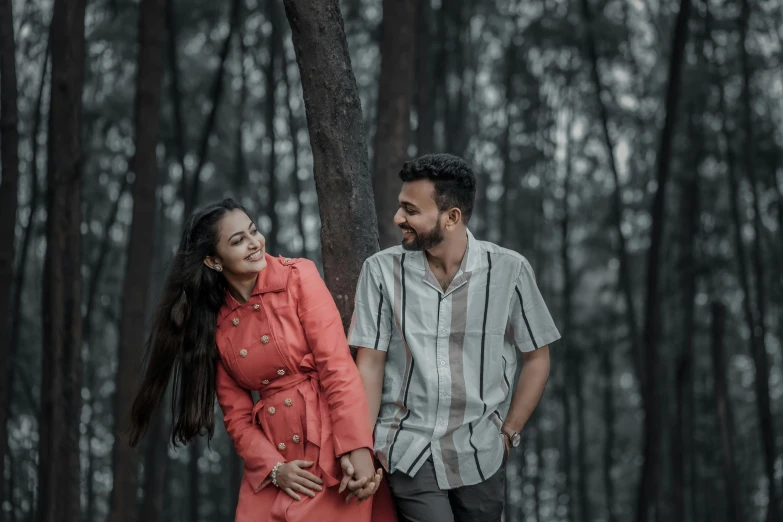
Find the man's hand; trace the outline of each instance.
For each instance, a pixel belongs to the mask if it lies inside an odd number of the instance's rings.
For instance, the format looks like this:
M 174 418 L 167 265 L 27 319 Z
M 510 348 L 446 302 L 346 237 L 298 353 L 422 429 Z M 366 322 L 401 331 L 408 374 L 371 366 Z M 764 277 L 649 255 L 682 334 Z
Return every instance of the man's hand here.
M 346 503 L 355 497 L 359 504 L 377 492 L 383 473 L 381 467 L 373 471 L 373 461 L 371 453 L 365 448 L 361 448 L 351 452 L 350 455 L 344 455 L 341 459 L 341 465 L 344 475 L 340 485 L 339 492 L 342 493 L 346 488 L 350 491 L 346 498 Z
M 511 444 L 510 439 L 506 433 L 505 432 L 501 432 L 502 437 L 504 442 L 505 450 L 505 459 L 507 460 L 510 455 L 511 449 Z

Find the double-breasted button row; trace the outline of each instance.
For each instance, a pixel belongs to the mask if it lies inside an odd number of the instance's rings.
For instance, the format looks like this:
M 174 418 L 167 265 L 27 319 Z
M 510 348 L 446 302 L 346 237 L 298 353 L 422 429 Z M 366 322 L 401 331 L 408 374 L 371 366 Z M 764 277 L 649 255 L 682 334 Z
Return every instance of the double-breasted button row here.
M 243 348 L 239 351 L 239 355 L 244 358 L 246 358 L 249 354 L 248 350 Z M 261 338 L 261 343 L 264 344 L 268 344 L 271 338 L 267 335 L 263 335 Z M 236 318 L 233 321 L 235 325 L 238 324 L 239 320 L 240 319 Z
M 300 436 L 295 434 L 296 435 L 293 435 L 291 440 L 296 444 L 300 444 L 301 440 Z M 282 451 L 286 450 L 287 448 L 286 444 L 283 442 L 278 443 L 278 448 L 281 452 Z

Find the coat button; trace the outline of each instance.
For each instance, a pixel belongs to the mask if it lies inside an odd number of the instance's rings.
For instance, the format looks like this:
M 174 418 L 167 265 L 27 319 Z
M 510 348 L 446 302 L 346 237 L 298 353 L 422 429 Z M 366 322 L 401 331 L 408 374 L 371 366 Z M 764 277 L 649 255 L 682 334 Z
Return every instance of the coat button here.
M 260 309 L 260 305 L 258 304 L 254 304 L 253 307 L 253 309 L 257 311 L 258 310 Z
M 277 371 L 277 374 L 281 376 L 285 375 L 285 370 L 281 369 Z
M 267 385 L 269 384 L 269 380 L 265 379 L 262 382 L 263 385 Z
M 268 412 L 270 415 L 274 415 L 276 413 L 276 409 L 274 407 L 270 407 L 268 408 Z
M 287 407 L 291 407 L 293 405 L 293 401 L 289 398 L 286 398 L 284 401 L 284 405 Z
M 232 320 L 232 324 L 235 326 L 238 326 L 240 321 L 239 322 L 239 318 L 235 318 Z
M 298 444 L 300 441 L 300 437 L 298 435 L 294 435 L 292 438 L 292 440 L 293 442 Z
M 280 451 L 284 451 L 286 448 L 286 447 L 285 443 L 282 443 L 282 442 L 278 444 L 278 448 Z
M 266 344 L 268 343 L 270 339 L 268 335 L 263 335 L 261 338 L 261 342 L 264 344 Z
M 248 353 L 247 349 L 242 349 L 239 351 L 239 355 L 244 358 L 247 357 Z
M 292 261 L 292 259 L 290 258 L 285 258 L 283 262 L 284 265 L 290 265 Z

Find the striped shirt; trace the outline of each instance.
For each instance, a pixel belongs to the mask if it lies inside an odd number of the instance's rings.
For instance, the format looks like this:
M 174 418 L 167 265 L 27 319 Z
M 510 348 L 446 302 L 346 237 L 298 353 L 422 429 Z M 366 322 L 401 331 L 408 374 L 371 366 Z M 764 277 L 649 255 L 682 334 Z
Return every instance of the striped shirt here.
M 423 251 L 405 251 L 400 245 L 380 252 L 365 260 L 357 287 L 355 309 L 349 335 L 349 345 L 387 351 L 381 405 L 375 431 L 375 452 L 388 473 L 399 471 L 413 477 L 428 458 L 432 458 L 440 488 L 449 489 L 479 483 L 491 477 L 501 466 L 504 456 L 504 446 L 500 428 L 510 405 L 516 366 L 516 350 L 527 352 L 549 344 L 560 337 L 537 286 L 532 268 L 522 255 L 487 242 L 478 241 L 468 231 L 468 247 L 459 270 L 445 293 L 430 268 Z

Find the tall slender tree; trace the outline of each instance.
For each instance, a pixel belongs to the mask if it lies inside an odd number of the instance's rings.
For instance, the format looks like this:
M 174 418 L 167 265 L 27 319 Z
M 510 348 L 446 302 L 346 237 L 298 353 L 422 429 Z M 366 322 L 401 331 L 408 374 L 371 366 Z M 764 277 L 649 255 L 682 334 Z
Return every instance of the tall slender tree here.
M 51 91 L 47 164 L 47 219 L 46 232 L 47 246 L 44 266 L 42 299 L 44 356 L 42 366 L 41 409 L 38 464 L 38 493 L 37 522 L 79 520 L 81 516 L 81 469 L 79 456 L 81 393 L 81 342 L 82 338 L 81 301 L 81 167 L 82 160 L 81 135 L 85 38 L 84 27 L 86 0 L 56 0 L 53 9 L 51 32 Z
M 114 443 L 112 455 L 113 486 L 109 522 L 134 522 L 137 518 L 138 452 L 128 445 L 125 438 L 129 425 L 129 409 L 138 384 L 141 367 L 140 352 L 143 345 L 150 285 L 151 257 L 144 247 L 154 234 L 158 166 L 156 152 L 160 119 L 165 29 L 165 0 L 143 0 L 140 5 L 137 86 L 135 109 L 135 151 L 129 167 L 135 180 L 131 186 L 133 206 L 123 291 L 123 308 L 120 316 L 117 377 L 114 399 Z
M 398 191 L 399 179 L 397 175 L 408 156 L 408 148 L 410 141 L 410 110 L 413 100 L 416 57 L 416 22 L 417 6 L 415 0 L 383 0 L 383 19 L 381 25 L 381 65 L 378 100 L 377 127 L 375 136 L 373 186 L 379 229 L 380 248 L 386 248 L 399 243 L 399 230 L 392 219 L 397 209 L 396 195 Z
M 0 244 L 6 245 L 0 252 L 0 339 L 8 339 L 11 325 L 9 319 L 15 250 L 15 237 L 19 165 L 18 150 L 19 137 L 18 130 L 18 93 L 16 68 L 14 31 L 11 0 L 0 0 L 0 157 L 0 167 L 2 171 L 0 182 Z M 0 359 L 0 376 L 3 380 L 0 384 L 0 441 L 0 482 L 4 483 L 0 490 L 0 520 L 4 520 L 5 480 L 4 481 L 7 431 L 6 426 L 10 405 L 8 398 L 11 394 L 9 383 L 9 366 L 14 362 L 10 355 L 10 344 L 4 341 Z

